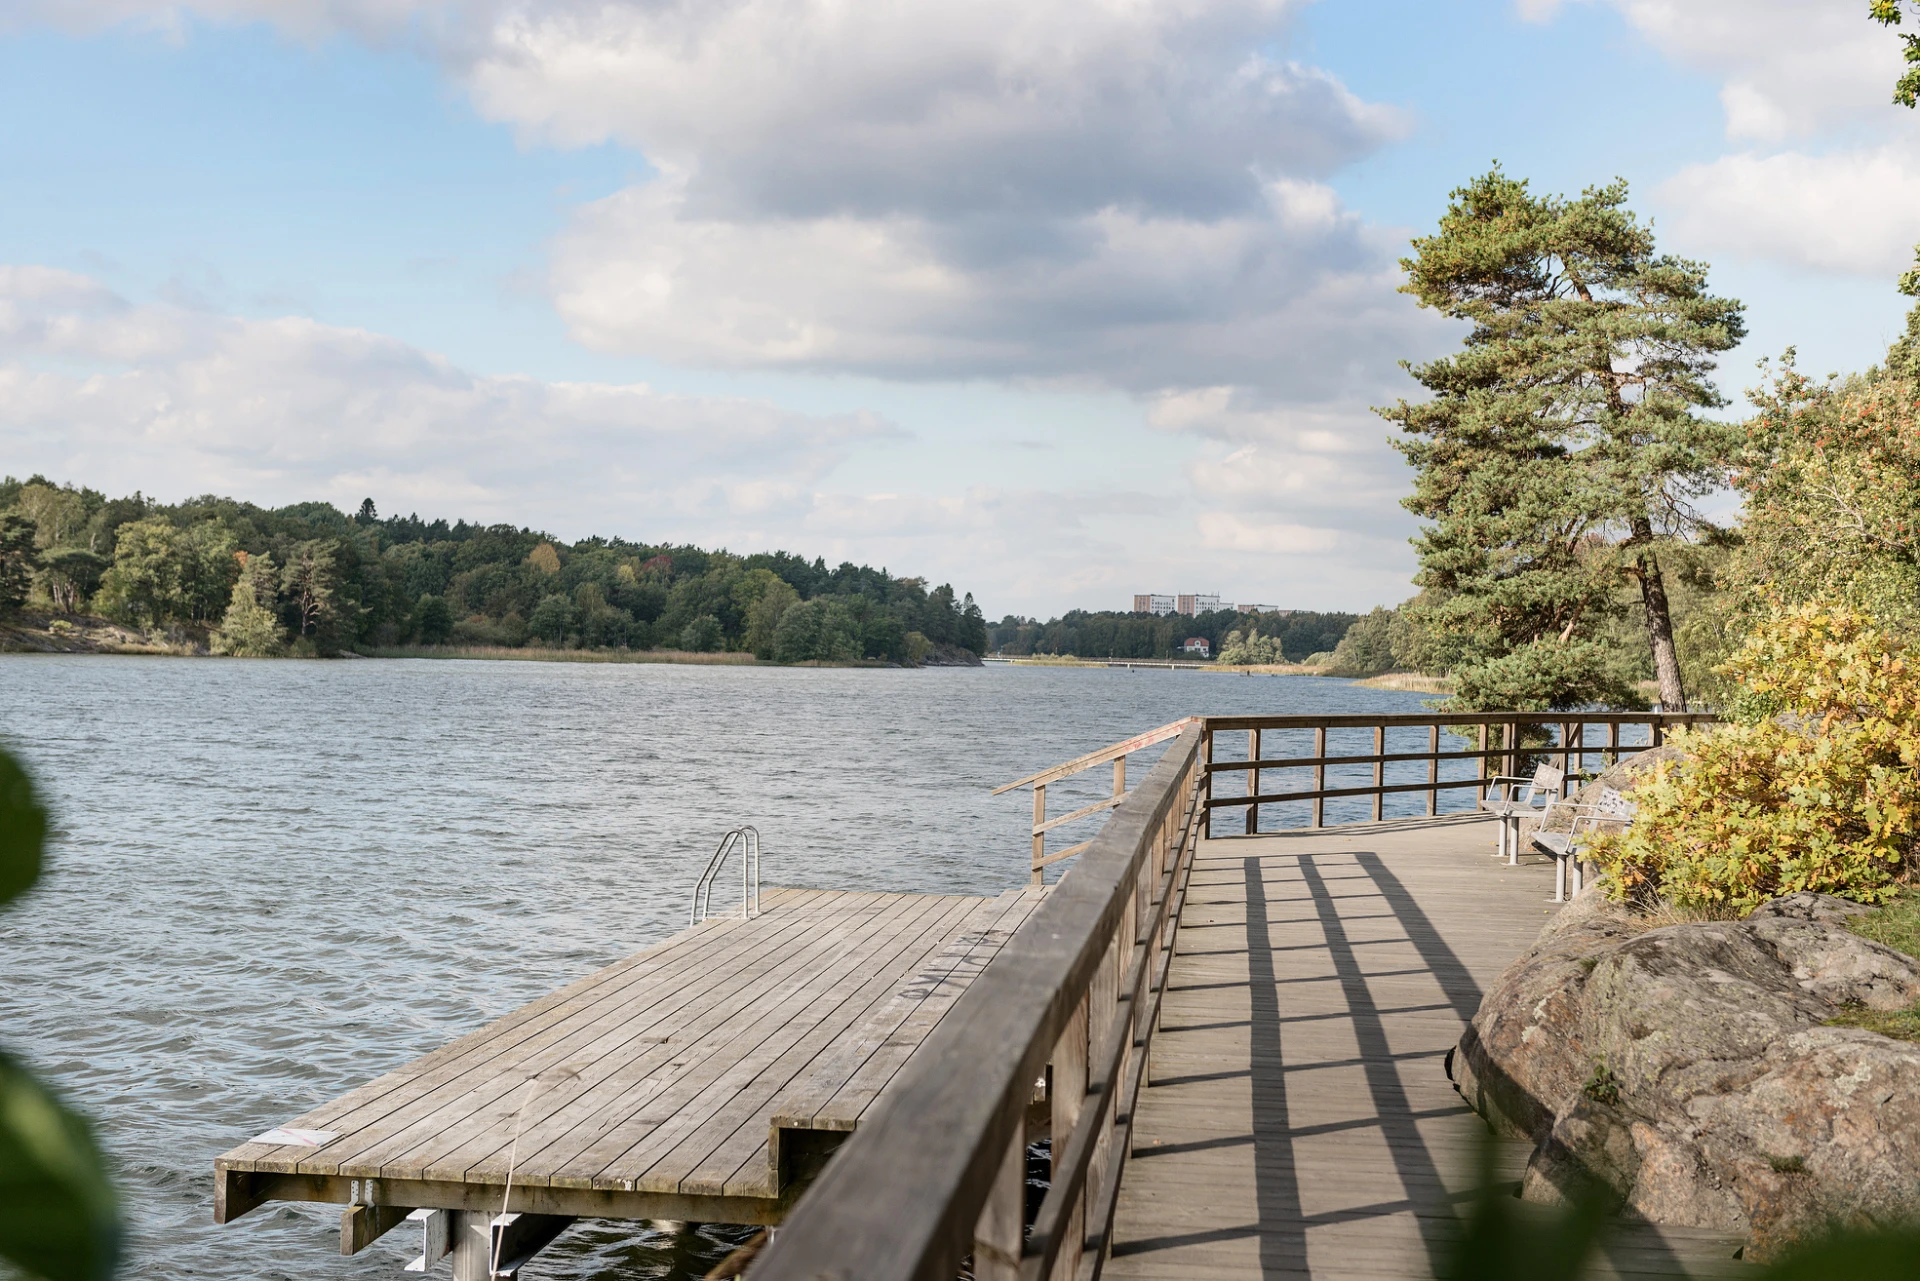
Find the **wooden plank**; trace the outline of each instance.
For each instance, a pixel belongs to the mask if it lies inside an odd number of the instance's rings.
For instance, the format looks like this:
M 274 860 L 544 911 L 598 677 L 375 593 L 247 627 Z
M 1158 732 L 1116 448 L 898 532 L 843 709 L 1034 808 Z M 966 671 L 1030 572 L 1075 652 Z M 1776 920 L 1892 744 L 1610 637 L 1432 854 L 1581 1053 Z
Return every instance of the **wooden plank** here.
M 838 911 L 853 905 L 826 895 L 812 894 L 803 905 L 816 911 L 791 910 L 776 918 L 771 911 L 751 922 L 734 918 L 706 937 L 720 949 L 689 957 L 690 966 L 674 970 L 671 982 L 625 986 L 620 993 L 579 1012 L 577 1017 L 548 1024 L 490 1057 L 481 1052 L 422 1075 L 410 1085 L 404 1105 L 355 1130 L 320 1155 L 334 1158 L 332 1172 L 358 1177 L 419 1177 L 417 1170 L 389 1164 L 480 1110 L 521 1089 L 529 1076 L 560 1067 L 574 1059 L 593 1058 L 623 1047 L 645 1044 L 651 1053 L 671 1055 L 663 1038 L 672 1036 L 685 1011 L 750 982 L 755 969 L 815 928 L 819 910 Z M 707 986 L 696 987 L 679 980 L 702 976 Z M 321 1166 L 319 1157 L 302 1162 L 303 1169 Z
M 924 1005 L 931 995 L 963 989 L 979 972 L 971 965 L 956 972 L 948 968 L 952 953 L 991 955 L 1003 943 L 1006 932 L 990 922 L 988 932 L 1002 936 L 983 940 L 973 926 L 982 911 L 992 911 L 1001 900 L 991 900 L 962 919 L 949 918 L 935 937 L 924 939 L 914 948 L 912 967 L 896 967 L 864 985 L 831 1019 L 786 1054 L 750 1086 L 751 1115 L 731 1133 L 711 1149 L 681 1180 L 681 1191 L 742 1194 L 755 1185 L 779 1189 L 782 1163 L 790 1163 L 780 1119 L 804 1079 L 838 1071 L 836 1060 L 857 1054 L 866 1027 L 904 991 Z M 922 1028 L 897 1028 L 889 1040 L 915 1050 L 933 1025 Z M 1013 910 L 1001 913 L 1000 920 L 1025 915 L 1023 906 L 1037 896 L 1016 892 L 1005 897 Z M 852 1124 L 830 1128 L 850 1131 Z
M 811 1128 L 851 1130 L 950 1011 L 1041 901 L 1037 896 L 1027 895 L 1007 906 L 1000 921 L 972 943 L 957 947 L 950 980 L 916 993 L 903 1004 L 902 1017 L 893 1031 L 856 1065 L 810 1119 Z
M 646 1148 L 663 1153 L 632 1180 L 640 1187 L 663 1187 L 670 1179 L 681 1192 L 720 1195 L 740 1171 L 742 1154 L 768 1148 L 771 1110 L 780 1088 L 836 1041 L 844 1031 L 900 980 L 912 981 L 910 967 L 962 925 L 975 903 L 963 900 L 899 935 L 883 956 L 877 953 L 851 968 L 798 1015 L 787 1017 L 777 1034 L 768 1037 L 748 1059 L 727 1069 L 702 1096 L 718 1094 L 720 1106 L 695 1104 L 682 1108 L 671 1123 L 648 1137 Z M 758 1185 L 777 1192 L 777 1175 L 770 1152 L 758 1173 Z M 743 1139 L 739 1147 L 723 1151 L 735 1137 Z
M 736 920 L 707 922 L 560 989 L 290 1122 L 289 1128 L 334 1131 L 341 1137 L 318 1147 L 242 1144 L 219 1159 L 227 1166 L 287 1173 L 337 1174 L 340 1154 L 352 1150 L 353 1137 L 463 1072 L 521 1049 L 567 1021 L 615 1006 L 633 989 L 703 965 L 702 953 L 715 937 L 744 924 Z M 772 905 L 796 912 L 821 896 L 819 891 L 771 891 Z M 794 918 L 784 915 L 774 928 L 785 928 Z
M 668 1044 L 635 1046 L 613 1031 L 602 1044 L 579 1051 L 574 1077 L 553 1087 L 530 1113 L 521 1133 L 519 1180 L 546 1185 L 568 1158 L 561 1153 L 579 1149 L 645 1108 L 681 1074 L 672 1065 L 704 1063 L 756 1020 L 755 1003 L 774 999 L 808 982 L 808 972 L 842 952 L 865 931 L 890 929 L 891 918 L 920 908 L 914 895 L 849 895 L 840 904 L 845 909 L 815 917 L 791 946 L 761 956 L 733 982 L 704 991 L 672 1027 Z M 425 1145 L 391 1158 L 384 1167 L 390 1177 L 466 1178 L 491 1156 L 504 1158 L 517 1099 L 494 1083 L 486 1109 L 470 1113 L 455 1126 L 428 1134 Z
M 995 931 L 1010 932 L 1040 898 L 1031 892 L 1011 891 L 983 904 L 968 916 L 961 930 L 941 947 L 934 958 L 921 968 L 933 977 L 878 1004 L 826 1054 L 808 1066 L 806 1072 L 781 1091 L 769 1119 L 771 1126 L 800 1129 L 833 1128 L 832 1123 L 821 1118 L 829 1102 L 882 1046 L 905 1043 L 909 1038 L 897 1036 L 903 1023 L 930 998 L 971 981 L 970 973 L 956 986 L 955 973 L 988 942 Z M 992 951 L 997 952 L 1001 942 L 991 941 Z
M 599 1089 L 581 1095 L 565 1114 L 557 1114 L 546 1130 L 553 1137 L 533 1171 L 557 1186 L 630 1187 L 636 1190 L 672 1191 L 676 1188 L 637 1181 L 646 1167 L 626 1168 L 641 1155 L 634 1150 L 676 1119 L 677 1109 L 723 1068 L 714 1062 L 714 1050 L 734 1041 L 734 1054 L 754 1046 L 767 1032 L 766 1020 L 753 1008 L 742 1008 L 715 1022 L 712 1031 L 684 1057 L 679 1068 L 649 1081 L 645 1075 L 615 1075 Z M 815 985 L 831 985 L 847 968 L 861 966 L 873 944 L 897 935 L 902 921 L 939 907 L 940 900 L 925 896 L 897 896 L 887 915 L 860 929 L 838 932 L 824 940 L 822 950 L 769 977 L 769 984 L 759 996 L 760 1009 L 776 1008 L 797 996 L 804 998 Z

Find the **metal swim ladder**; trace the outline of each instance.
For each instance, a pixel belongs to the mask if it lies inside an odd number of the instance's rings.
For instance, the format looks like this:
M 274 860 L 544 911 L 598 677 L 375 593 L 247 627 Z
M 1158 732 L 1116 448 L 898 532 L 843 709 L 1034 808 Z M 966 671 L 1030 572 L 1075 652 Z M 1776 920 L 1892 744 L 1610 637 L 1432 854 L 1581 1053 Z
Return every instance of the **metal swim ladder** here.
M 690 910 L 690 926 L 698 924 L 709 915 L 713 884 L 729 857 L 738 846 L 742 851 L 742 919 L 751 919 L 760 913 L 760 875 L 761 853 L 759 832 L 752 826 L 740 826 L 725 833 L 696 885 Z

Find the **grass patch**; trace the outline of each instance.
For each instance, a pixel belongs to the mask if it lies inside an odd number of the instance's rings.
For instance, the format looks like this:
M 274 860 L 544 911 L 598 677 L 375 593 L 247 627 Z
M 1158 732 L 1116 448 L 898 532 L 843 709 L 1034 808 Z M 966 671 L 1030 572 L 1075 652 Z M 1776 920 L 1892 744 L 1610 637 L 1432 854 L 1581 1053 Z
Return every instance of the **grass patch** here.
M 1920 1043 L 1920 1005 L 1893 1011 L 1876 1011 L 1856 1002 L 1849 1002 L 1834 1016 L 1823 1021 L 1824 1026 L 1861 1028 L 1898 1040 Z
M 1769 1155 L 1767 1159 L 1773 1171 L 1779 1173 L 1803 1173 L 1807 1169 L 1804 1157 L 1797 1155 L 1782 1157 Z
M 1920 892 L 1905 888 L 1893 899 L 1869 913 L 1849 918 L 1846 926 L 1854 933 L 1920 959 Z

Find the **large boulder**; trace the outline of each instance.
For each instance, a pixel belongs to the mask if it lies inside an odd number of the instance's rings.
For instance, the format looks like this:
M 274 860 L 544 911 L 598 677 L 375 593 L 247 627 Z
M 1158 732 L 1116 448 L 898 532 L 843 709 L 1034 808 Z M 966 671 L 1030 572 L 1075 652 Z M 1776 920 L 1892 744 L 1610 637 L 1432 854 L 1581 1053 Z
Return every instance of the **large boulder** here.
M 1885 1223 L 1920 1219 L 1920 1047 L 1862 1029 L 1822 1026 L 1843 1008 L 1902 1009 L 1920 999 L 1920 961 L 1847 931 L 1844 920 L 1866 908 L 1829 896 L 1801 893 L 1765 905 L 1743 921 L 1689 923 L 1646 930 L 1594 886 L 1553 919 L 1530 950 L 1495 981 L 1448 1062 L 1456 1087 L 1496 1130 L 1535 1144 L 1521 1194 L 1529 1200 L 1562 1200 L 1581 1186 L 1602 1188 L 1626 1211 L 1655 1222 L 1746 1233 L 1756 1259 L 1835 1222 Z

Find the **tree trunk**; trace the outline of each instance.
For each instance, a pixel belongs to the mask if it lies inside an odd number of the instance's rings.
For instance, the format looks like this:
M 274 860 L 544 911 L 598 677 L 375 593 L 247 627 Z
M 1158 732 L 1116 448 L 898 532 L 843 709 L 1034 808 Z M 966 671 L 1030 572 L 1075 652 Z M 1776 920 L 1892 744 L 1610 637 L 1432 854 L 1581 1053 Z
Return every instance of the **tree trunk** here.
M 1671 616 L 1662 574 L 1652 545 L 1653 531 L 1649 518 L 1641 516 L 1632 520 L 1632 542 L 1639 544 L 1635 574 L 1640 583 L 1647 632 L 1659 687 L 1660 711 L 1682 712 L 1687 709 L 1681 671 L 1673 638 Z

